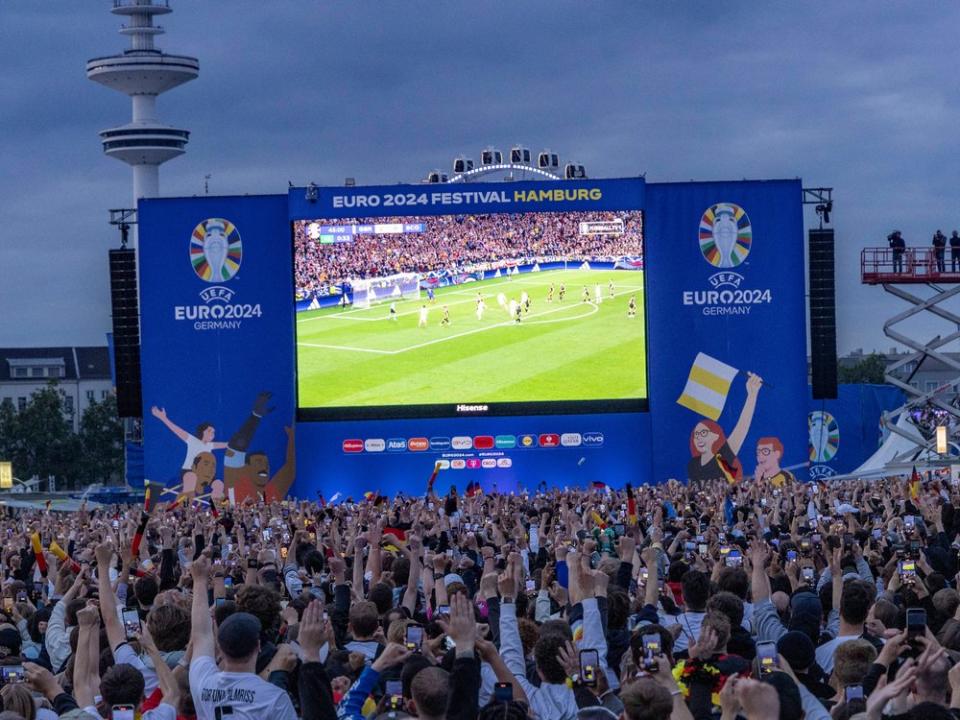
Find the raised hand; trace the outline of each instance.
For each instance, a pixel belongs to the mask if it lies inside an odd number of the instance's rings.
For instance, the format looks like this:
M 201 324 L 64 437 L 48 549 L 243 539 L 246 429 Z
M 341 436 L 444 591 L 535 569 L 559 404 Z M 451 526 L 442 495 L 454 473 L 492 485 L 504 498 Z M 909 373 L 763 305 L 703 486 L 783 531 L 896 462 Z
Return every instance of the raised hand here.
M 448 624 L 448 635 L 455 642 L 457 654 L 471 652 L 474 648 L 477 637 L 477 628 L 472 603 L 461 593 L 456 593 L 450 599 L 450 618 Z
M 319 652 L 324 640 L 325 633 L 322 604 L 318 600 L 313 600 L 304 611 L 301 619 L 297 637 L 299 643 L 303 649 L 305 660 L 309 662 L 320 662 Z
M 379 657 L 372 663 L 372 668 L 378 672 L 382 672 L 387 669 L 402 663 L 410 656 L 411 652 L 404 645 L 397 643 L 388 643 Z

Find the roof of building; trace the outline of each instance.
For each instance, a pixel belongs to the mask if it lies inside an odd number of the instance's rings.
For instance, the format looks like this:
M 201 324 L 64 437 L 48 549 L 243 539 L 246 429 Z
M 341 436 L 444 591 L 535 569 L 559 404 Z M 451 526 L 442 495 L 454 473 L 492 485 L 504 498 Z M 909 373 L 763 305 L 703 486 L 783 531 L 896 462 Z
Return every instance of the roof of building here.
M 64 366 L 63 380 L 107 380 L 111 378 L 108 346 L 101 347 L 59 347 L 37 348 L 0 348 L 0 381 L 29 381 L 36 382 L 37 378 L 13 378 L 11 369 L 13 365 L 23 365 L 25 361 L 33 360 L 39 364 Z

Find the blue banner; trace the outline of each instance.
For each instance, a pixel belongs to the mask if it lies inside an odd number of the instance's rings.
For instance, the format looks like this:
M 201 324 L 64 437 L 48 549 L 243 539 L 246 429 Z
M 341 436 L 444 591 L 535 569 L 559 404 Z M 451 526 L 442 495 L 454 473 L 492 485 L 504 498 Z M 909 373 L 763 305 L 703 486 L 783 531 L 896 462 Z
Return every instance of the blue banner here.
M 758 468 L 760 439 L 766 451 L 763 474 L 780 469 L 806 463 L 807 380 L 804 290 L 804 243 L 800 180 L 697 183 L 647 184 L 646 224 L 649 379 L 655 477 L 697 480 L 752 475 Z M 793 473 L 806 478 L 804 467 Z M 750 382 L 750 372 L 760 378 Z
M 139 207 L 139 259 L 141 282 L 142 356 L 145 467 L 146 477 L 195 494 L 223 497 L 229 487 L 238 501 L 262 491 L 271 497 L 284 496 L 294 480 L 294 351 L 291 267 L 292 261 L 285 196 L 143 200 Z
M 865 462 L 879 447 L 888 432 L 882 426 L 882 415 L 903 405 L 904 399 L 902 391 L 890 385 L 854 384 L 840 384 L 838 388 L 838 398 L 833 400 L 810 400 L 808 419 L 808 447 L 811 477 L 819 479 L 852 472 Z

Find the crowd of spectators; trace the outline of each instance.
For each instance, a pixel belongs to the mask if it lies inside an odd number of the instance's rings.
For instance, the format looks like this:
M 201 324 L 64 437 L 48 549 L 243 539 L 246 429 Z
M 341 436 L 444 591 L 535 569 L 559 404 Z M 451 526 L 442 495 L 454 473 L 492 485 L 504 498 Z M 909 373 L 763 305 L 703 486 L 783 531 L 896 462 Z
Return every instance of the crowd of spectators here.
M 910 410 L 910 420 L 926 439 L 934 438 L 937 427 L 944 426 L 948 428 L 948 434 L 952 439 L 956 434 L 956 423 L 955 416 L 948 411 L 932 403 L 927 403 L 924 407 Z M 955 397 L 950 404 L 956 406 L 959 400 Z
M 530 493 L 376 497 L 329 506 L 320 502 L 249 502 L 240 507 L 156 509 L 149 517 L 139 508 L 82 509 L 74 514 L 8 510 L 2 520 L 4 578 L 0 630 L 1 720 L 63 718 L 342 719 L 419 717 L 424 720 L 590 720 L 707 720 L 847 720 L 955 720 L 960 703 L 960 600 L 958 592 L 958 488 L 932 479 L 918 486 L 894 479 L 776 486 L 764 481 L 677 483 L 612 490 L 553 489 Z
M 328 294 L 330 288 L 346 281 L 410 272 L 426 273 L 446 270 L 452 273 L 494 267 L 497 263 L 519 262 L 616 260 L 625 256 L 642 255 L 642 212 L 565 212 L 373 218 L 347 218 L 317 223 L 358 224 L 384 223 L 395 224 L 424 224 L 426 231 L 390 234 L 358 234 L 349 242 L 324 244 L 310 236 L 310 222 L 297 222 L 294 229 L 297 292 L 303 297 L 316 293 Z M 580 223 L 616 220 L 624 220 L 624 232 L 615 234 L 580 234 Z

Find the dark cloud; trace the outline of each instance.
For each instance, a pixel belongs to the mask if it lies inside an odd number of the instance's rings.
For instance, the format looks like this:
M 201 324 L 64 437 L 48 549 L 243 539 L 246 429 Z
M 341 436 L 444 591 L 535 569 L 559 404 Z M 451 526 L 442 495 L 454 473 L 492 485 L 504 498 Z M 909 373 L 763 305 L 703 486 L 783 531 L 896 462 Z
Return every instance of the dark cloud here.
M 211 191 L 219 193 L 283 192 L 287 182 L 339 183 L 348 175 L 364 183 L 414 181 L 460 152 L 475 156 L 485 144 L 547 146 L 584 163 L 595 177 L 646 174 L 650 180 L 792 177 L 836 188 L 840 349 L 884 347 L 879 320 L 898 308 L 877 289 L 859 285 L 859 250 L 899 226 L 911 242 L 927 244 L 934 229 L 959 226 L 952 159 L 957 156 L 958 85 L 952 59 L 960 8 L 952 4 L 849 2 L 835 4 L 707 2 L 488 2 L 324 3 L 303 1 L 174 2 L 175 13 L 162 19 L 169 33 L 158 40 L 164 50 L 200 57 L 201 78 L 160 98 L 160 118 L 193 131 L 189 152 L 160 171 L 163 194 L 202 193 L 204 175 L 211 174 Z M 130 170 L 102 156 L 96 132 L 129 121 L 129 100 L 85 80 L 85 60 L 120 51 L 126 44 L 107 2 L 0 0 L 0 268 L 0 344 L 97 343 L 109 327 L 106 251 L 116 240 L 105 210 L 130 204 Z

